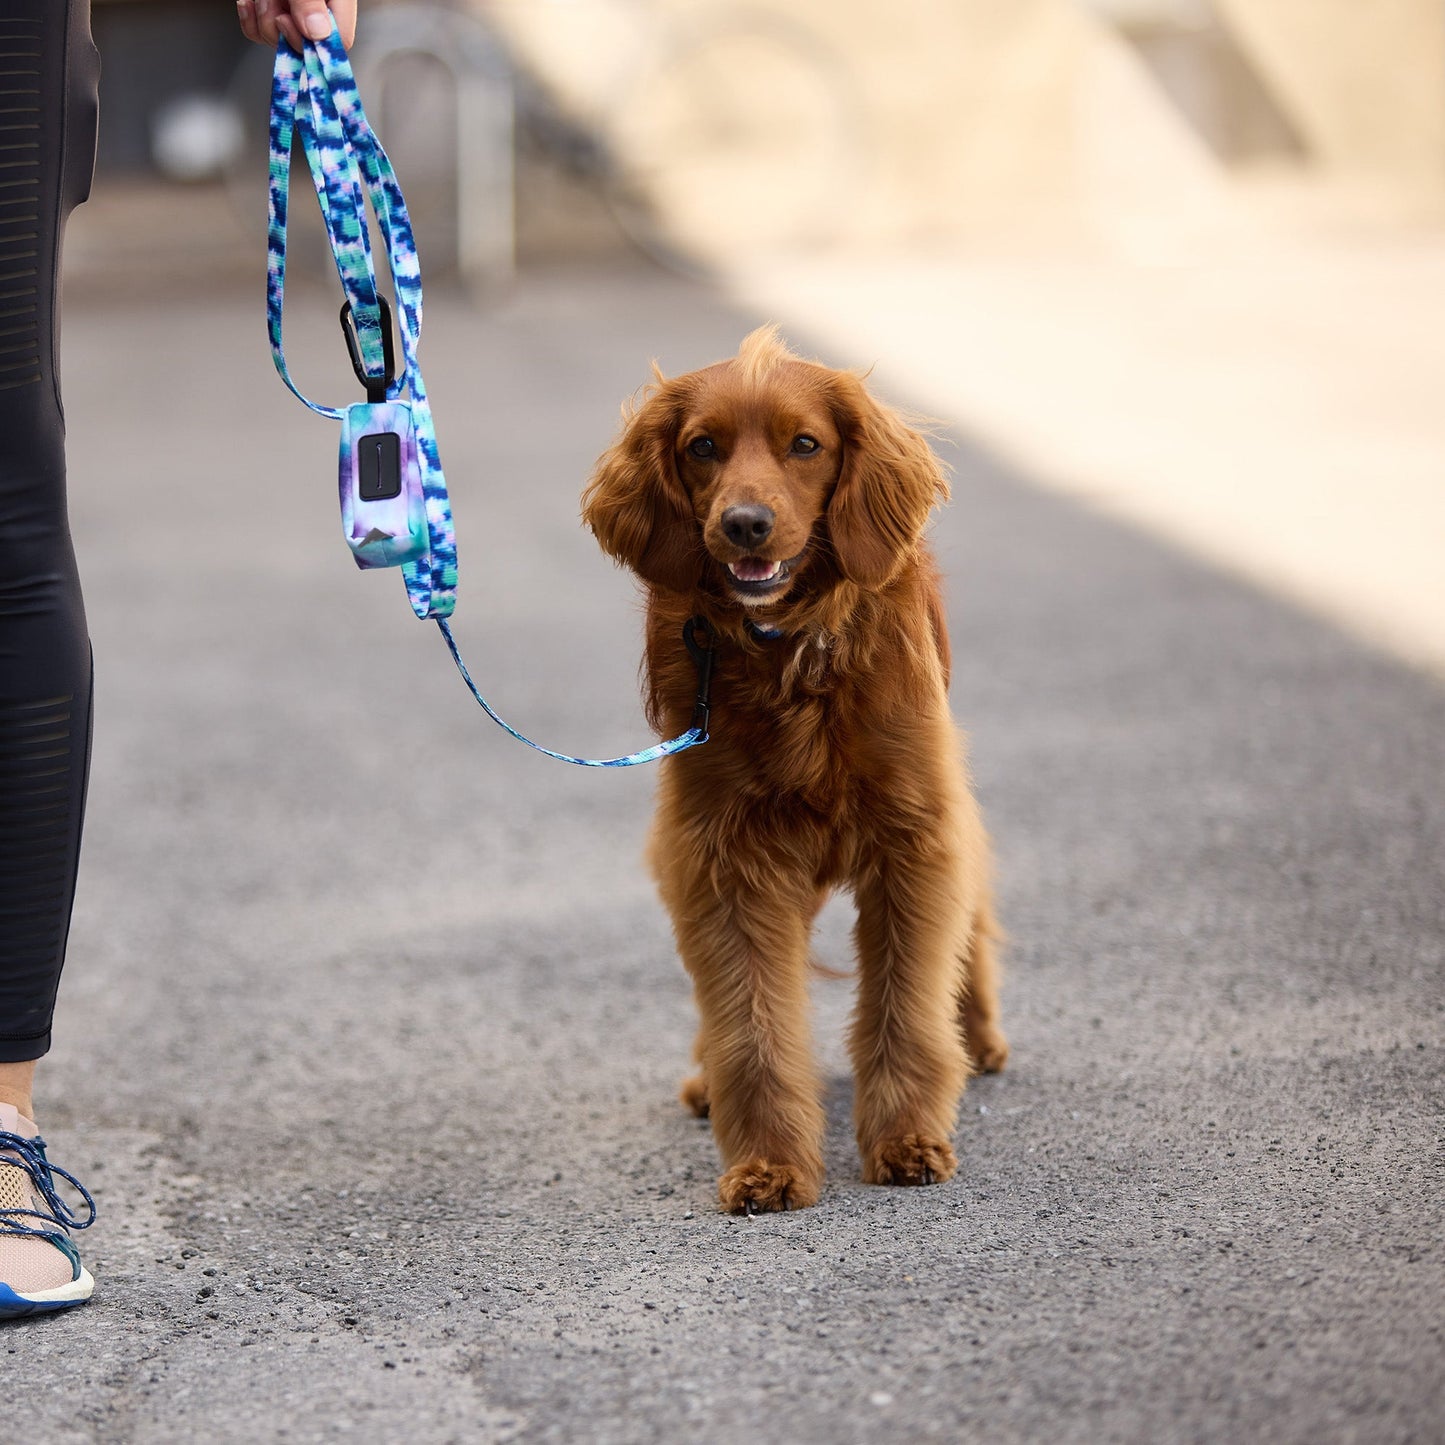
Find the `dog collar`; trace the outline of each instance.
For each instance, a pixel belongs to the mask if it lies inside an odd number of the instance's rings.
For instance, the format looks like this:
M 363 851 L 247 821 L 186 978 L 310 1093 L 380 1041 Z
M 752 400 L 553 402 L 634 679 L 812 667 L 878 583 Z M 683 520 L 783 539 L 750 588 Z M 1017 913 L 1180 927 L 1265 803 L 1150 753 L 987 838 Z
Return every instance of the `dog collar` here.
M 754 623 L 751 618 L 744 617 L 744 626 L 746 631 L 755 641 L 766 642 L 776 641 L 784 635 L 782 629 L 776 628 L 763 628 Z

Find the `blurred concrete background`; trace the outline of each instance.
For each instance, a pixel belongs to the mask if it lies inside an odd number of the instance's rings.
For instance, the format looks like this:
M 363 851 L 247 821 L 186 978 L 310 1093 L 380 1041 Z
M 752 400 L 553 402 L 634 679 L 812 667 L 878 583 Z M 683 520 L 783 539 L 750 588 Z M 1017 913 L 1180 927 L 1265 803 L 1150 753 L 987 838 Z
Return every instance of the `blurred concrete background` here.
M 642 246 L 665 263 L 709 277 L 744 304 L 801 325 L 1026 465 L 1039 479 L 1152 528 L 1436 670 L 1445 668 L 1445 596 L 1436 562 L 1445 539 L 1445 419 L 1436 394 L 1445 317 L 1445 6 L 1422 0 L 901 0 L 897 3 L 702 4 L 695 0 L 492 0 L 466 8 L 371 7 L 374 105 L 410 189 L 432 277 L 463 266 L 480 305 L 503 293 L 511 267 L 592 262 Z M 212 286 L 250 273 L 260 232 L 266 62 L 231 34 L 230 13 L 177 0 L 99 0 L 95 25 L 107 58 L 100 189 L 70 242 L 71 287 Z
M 576 525 L 576 494 L 653 356 L 670 372 L 714 361 L 764 318 L 832 365 L 869 367 L 883 395 L 938 416 L 957 494 L 937 525 L 958 663 L 954 694 L 1000 851 L 1015 1065 L 965 1100 L 957 1182 L 900 1197 L 857 1182 L 840 1039 L 849 986 L 819 989 L 819 1039 L 829 1078 L 829 1189 L 818 1211 L 757 1223 L 714 1216 L 712 1142 L 671 1103 L 689 1040 L 688 994 L 639 860 L 651 780 L 589 774 L 525 756 L 475 712 L 393 578 L 356 575 L 335 532 L 332 431 L 284 393 L 266 354 L 262 298 L 267 57 L 240 42 L 229 7 L 175 0 L 95 0 L 104 71 L 101 173 L 67 238 L 65 358 L 72 508 L 98 659 L 97 753 L 80 898 L 41 1115 L 57 1155 L 96 1187 L 104 1218 L 87 1242 L 98 1298 L 76 1317 L 5 1329 L 28 1439 L 768 1440 L 1403 1441 L 1435 1438 L 1444 1409 L 1442 1184 L 1445 543 L 1445 6 L 1420 0 L 754 0 L 495 0 L 470 6 L 364 5 L 356 63 L 414 209 L 429 288 L 425 358 L 462 544 L 458 635 L 492 700 L 555 746 L 609 752 L 641 744 L 633 593 Z M 303 386 L 350 396 L 319 231 L 300 197 L 287 342 Z M 820 952 L 847 966 L 847 906 L 824 915 Z

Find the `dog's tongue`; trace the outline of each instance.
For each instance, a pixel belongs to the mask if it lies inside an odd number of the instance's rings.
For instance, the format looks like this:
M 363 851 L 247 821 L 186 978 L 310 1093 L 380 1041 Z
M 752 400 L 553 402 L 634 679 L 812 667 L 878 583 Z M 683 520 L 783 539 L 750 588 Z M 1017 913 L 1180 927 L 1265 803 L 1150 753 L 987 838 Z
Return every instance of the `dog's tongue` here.
M 780 565 L 776 562 L 755 557 L 746 557 L 729 565 L 729 569 L 735 577 L 742 581 L 751 582 L 767 580 L 776 574 Z

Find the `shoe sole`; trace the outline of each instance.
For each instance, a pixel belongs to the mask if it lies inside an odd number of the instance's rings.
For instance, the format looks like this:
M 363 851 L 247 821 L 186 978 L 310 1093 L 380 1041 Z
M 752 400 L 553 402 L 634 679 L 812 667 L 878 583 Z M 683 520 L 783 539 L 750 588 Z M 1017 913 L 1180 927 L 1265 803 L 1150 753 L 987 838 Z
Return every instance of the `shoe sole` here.
M 69 1308 L 85 1303 L 91 1296 L 94 1286 L 93 1278 L 83 1266 L 77 1278 L 57 1288 L 25 1294 L 18 1293 L 0 1283 L 0 1319 L 8 1319 Z

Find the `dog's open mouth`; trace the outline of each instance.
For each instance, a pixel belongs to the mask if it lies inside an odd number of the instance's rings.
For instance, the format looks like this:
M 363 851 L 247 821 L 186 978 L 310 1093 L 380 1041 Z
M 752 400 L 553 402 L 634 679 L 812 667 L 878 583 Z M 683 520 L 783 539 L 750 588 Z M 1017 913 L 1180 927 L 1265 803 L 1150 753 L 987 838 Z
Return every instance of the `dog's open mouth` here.
M 804 554 L 800 553 L 795 557 L 784 560 L 773 560 L 755 556 L 746 556 L 725 565 L 731 585 L 738 594 L 747 597 L 765 596 L 780 589 L 788 580 Z

